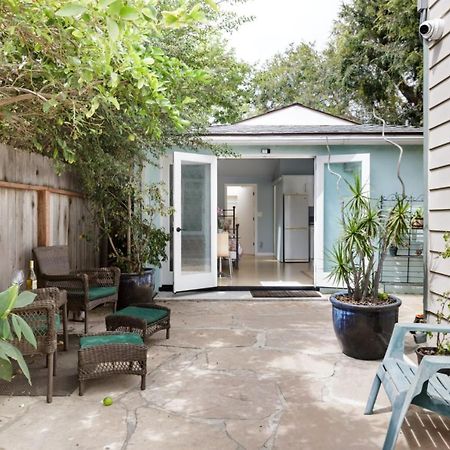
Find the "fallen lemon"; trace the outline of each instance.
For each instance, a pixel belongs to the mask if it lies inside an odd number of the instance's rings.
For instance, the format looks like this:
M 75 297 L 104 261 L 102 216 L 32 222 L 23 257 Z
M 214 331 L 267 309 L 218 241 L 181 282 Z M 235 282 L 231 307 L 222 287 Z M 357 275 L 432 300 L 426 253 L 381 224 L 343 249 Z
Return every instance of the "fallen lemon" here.
M 111 397 L 105 397 L 103 400 L 103 404 L 104 406 L 108 406 L 112 405 L 113 401 Z

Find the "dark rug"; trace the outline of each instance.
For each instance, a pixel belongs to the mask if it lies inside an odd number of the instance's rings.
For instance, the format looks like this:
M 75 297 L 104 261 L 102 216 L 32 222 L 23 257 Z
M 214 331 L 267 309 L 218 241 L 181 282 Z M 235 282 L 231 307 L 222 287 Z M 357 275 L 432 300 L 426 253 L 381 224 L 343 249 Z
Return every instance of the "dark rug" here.
M 32 385 L 30 386 L 26 378 L 21 374 L 17 374 L 10 383 L 0 380 L 0 395 L 15 396 L 46 396 L 47 392 L 47 376 L 48 372 L 45 366 L 46 362 L 46 358 L 43 354 L 25 358 L 30 371 Z M 56 366 L 56 376 L 53 377 L 54 386 L 53 396 L 69 396 L 78 388 L 77 370 L 79 341 L 79 337 L 75 335 L 69 335 L 69 347 L 68 351 L 58 350 Z
M 299 297 L 306 298 L 321 297 L 321 295 L 318 291 L 310 290 L 283 290 L 250 290 L 252 297 L 259 298 L 286 298 Z

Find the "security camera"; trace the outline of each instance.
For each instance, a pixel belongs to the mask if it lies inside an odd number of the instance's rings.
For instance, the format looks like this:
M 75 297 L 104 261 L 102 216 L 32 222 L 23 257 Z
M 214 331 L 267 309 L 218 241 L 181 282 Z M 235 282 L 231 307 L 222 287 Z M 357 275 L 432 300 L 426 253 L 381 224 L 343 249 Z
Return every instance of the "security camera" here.
M 428 20 L 421 23 L 419 27 L 419 32 L 424 39 L 430 41 L 437 40 L 441 38 L 443 34 L 444 25 L 444 21 L 441 19 L 435 19 L 433 20 Z

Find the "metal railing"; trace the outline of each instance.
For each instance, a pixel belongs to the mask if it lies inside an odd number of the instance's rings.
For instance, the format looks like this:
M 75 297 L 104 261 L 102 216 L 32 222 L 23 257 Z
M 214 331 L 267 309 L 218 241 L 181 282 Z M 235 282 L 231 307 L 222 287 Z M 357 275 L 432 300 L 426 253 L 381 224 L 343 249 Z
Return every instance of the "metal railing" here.
M 405 245 L 400 247 L 390 248 L 386 256 L 382 273 L 381 282 L 384 286 L 389 285 L 402 286 L 406 285 L 419 287 L 424 285 L 424 258 L 423 254 L 424 244 L 424 232 L 423 227 L 416 223 L 410 227 L 408 235 L 405 240 Z M 423 197 L 416 198 L 411 196 L 407 198 L 411 206 L 411 217 L 418 208 L 423 209 Z M 394 204 L 396 200 L 395 196 L 386 197 L 382 196 L 379 201 L 382 210 L 389 210 Z

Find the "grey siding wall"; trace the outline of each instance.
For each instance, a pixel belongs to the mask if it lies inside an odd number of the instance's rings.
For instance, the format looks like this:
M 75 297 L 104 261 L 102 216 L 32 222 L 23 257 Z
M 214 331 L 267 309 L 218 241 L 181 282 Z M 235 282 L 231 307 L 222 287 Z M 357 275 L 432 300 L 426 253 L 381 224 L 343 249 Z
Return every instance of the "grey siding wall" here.
M 429 46 L 428 57 L 428 108 L 428 205 L 429 209 L 428 234 L 429 241 L 428 270 L 428 311 L 436 311 L 436 300 L 445 292 L 450 291 L 450 261 L 440 258 L 440 253 L 444 247 L 443 234 L 450 230 L 450 0 L 430 0 L 428 18 L 433 19 L 441 18 L 445 21 L 444 34 L 440 41 L 424 44 Z

